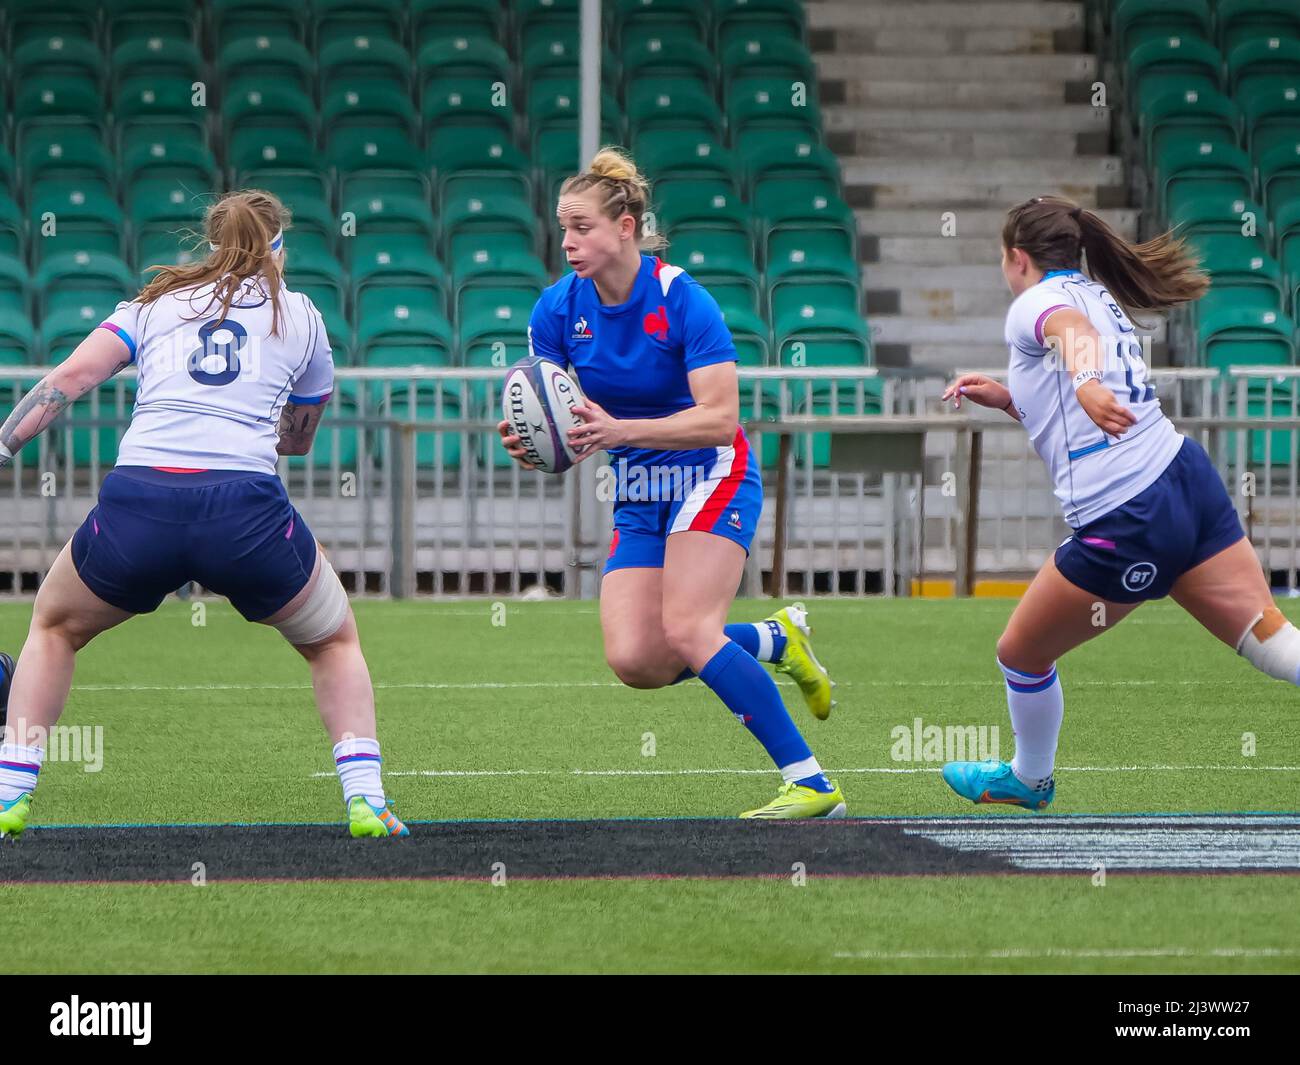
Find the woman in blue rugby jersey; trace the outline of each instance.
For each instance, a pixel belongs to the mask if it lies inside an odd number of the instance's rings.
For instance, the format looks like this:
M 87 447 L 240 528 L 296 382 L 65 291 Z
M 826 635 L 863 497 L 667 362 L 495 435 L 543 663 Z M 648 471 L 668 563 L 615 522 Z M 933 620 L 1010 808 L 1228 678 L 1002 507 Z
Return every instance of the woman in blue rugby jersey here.
M 532 354 L 559 362 L 574 373 L 588 401 L 576 411 L 585 423 L 569 433 L 582 458 L 607 450 L 617 473 L 613 538 L 601 585 L 601 616 L 606 660 L 620 680 L 633 688 L 660 688 L 697 674 L 762 744 L 785 780 L 775 800 L 743 817 L 774 819 L 843 816 L 846 807 L 839 786 L 828 780 L 788 714 L 774 680 L 759 663 L 770 662 L 797 681 L 815 717 L 826 718 L 832 705 L 830 679 L 811 652 L 805 612 L 796 604 L 757 624 L 726 624 L 763 506 L 760 471 L 739 422 L 739 394 L 735 348 L 716 302 L 690 275 L 641 249 L 656 243 L 642 228 L 650 186 L 625 153 L 605 147 L 585 171 L 565 181 L 556 207 L 570 273 L 543 292 L 528 327 Z M 508 453 L 526 467 L 524 451 L 504 420 L 499 428 Z M 635 492 L 635 483 L 679 486 L 666 499 Z

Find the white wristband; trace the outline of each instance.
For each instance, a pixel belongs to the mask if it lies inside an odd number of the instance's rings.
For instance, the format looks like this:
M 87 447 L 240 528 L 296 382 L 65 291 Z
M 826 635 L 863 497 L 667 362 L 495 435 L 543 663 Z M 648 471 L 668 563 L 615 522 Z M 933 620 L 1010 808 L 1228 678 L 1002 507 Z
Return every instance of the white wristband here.
M 1084 384 L 1091 380 L 1101 380 L 1104 376 L 1104 372 L 1099 369 L 1089 369 L 1080 371 L 1073 376 L 1073 387 L 1076 391 Z

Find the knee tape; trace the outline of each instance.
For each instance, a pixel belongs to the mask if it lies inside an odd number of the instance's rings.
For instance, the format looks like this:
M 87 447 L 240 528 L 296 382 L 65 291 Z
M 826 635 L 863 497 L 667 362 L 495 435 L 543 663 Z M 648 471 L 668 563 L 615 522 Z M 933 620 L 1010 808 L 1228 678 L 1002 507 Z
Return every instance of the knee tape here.
M 1254 619 L 1237 644 L 1237 652 L 1263 673 L 1280 680 L 1300 685 L 1300 631 L 1285 618 L 1276 606 L 1271 605 Z
M 322 641 L 337 632 L 345 622 L 348 610 L 348 596 L 327 557 L 320 551 L 320 564 L 315 583 L 305 602 L 292 616 L 273 625 L 293 645 L 305 645 Z

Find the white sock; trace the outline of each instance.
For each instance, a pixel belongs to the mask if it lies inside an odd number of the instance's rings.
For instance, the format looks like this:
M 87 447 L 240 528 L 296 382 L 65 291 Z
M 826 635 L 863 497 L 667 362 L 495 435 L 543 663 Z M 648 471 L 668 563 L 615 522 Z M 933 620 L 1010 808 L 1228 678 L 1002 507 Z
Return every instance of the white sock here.
M 34 790 L 45 753 L 43 747 L 30 747 L 4 742 L 0 747 L 0 801 L 11 801 L 23 794 Z
M 778 623 L 773 621 L 764 621 L 751 624 L 758 636 L 758 649 L 753 655 L 758 661 L 768 663 L 777 663 L 783 656 L 786 644 L 784 633 Z M 776 652 L 779 644 L 780 653 Z
M 357 795 L 363 796 L 372 805 L 378 807 L 386 805 L 381 779 L 381 761 L 379 744 L 375 738 L 355 738 L 340 741 L 333 748 L 337 771 L 343 788 L 345 807 Z
M 1052 778 L 1055 754 L 1064 711 L 1063 693 L 1054 665 L 1044 674 L 1029 674 L 1012 669 L 999 661 L 999 665 L 1006 679 L 1008 704 L 1016 745 L 1012 766 L 1014 775 L 1029 787 L 1046 790 Z

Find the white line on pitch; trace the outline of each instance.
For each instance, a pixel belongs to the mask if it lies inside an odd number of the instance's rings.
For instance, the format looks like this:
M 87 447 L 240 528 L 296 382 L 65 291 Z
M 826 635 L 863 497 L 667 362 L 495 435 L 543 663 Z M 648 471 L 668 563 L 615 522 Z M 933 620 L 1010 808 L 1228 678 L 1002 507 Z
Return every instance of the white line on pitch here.
M 504 681 L 500 682 L 434 682 L 374 683 L 374 689 L 391 690 L 409 689 L 420 690 L 533 689 L 601 688 L 620 689 L 627 687 L 619 681 Z M 202 684 L 188 685 L 94 684 L 75 686 L 73 690 L 90 692 L 119 691 L 311 691 L 311 684 Z M 840 688 L 864 687 L 923 688 L 952 688 L 959 687 L 998 688 L 1001 684 L 994 678 L 989 680 L 963 680 L 951 681 L 915 680 L 839 681 Z M 1083 680 L 1067 682 L 1067 687 L 1121 687 L 1175 685 L 1203 687 L 1216 684 L 1237 684 L 1236 680 L 1224 677 L 1220 680 L 1202 679 L 1156 680 Z M 777 678 L 778 685 L 793 687 L 793 682 Z
M 1101 949 L 1078 948 L 1010 949 L 981 952 L 889 951 L 836 951 L 834 958 L 890 961 L 897 960 L 995 960 L 1044 958 L 1111 959 L 1135 958 L 1272 958 L 1300 956 L 1300 951 L 1271 948 L 1247 948 L 1234 947 L 1207 949 L 1165 948 Z
M 706 775 L 775 775 L 779 770 L 746 768 L 690 768 L 671 770 L 625 769 L 562 769 L 390 770 L 383 773 L 387 777 L 497 777 L 523 776 L 653 777 Z M 1265 766 L 1231 765 L 1200 766 L 1186 765 L 1132 765 L 1114 766 L 1057 767 L 1057 772 L 1147 772 L 1158 771 L 1191 772 L 1246 770 L 1251 771 L 1300 772 L 1300 766 Z M 894 775 L 931 774 L 940 772 L 940 765 L 929 767 L 856 767 L 823 770 L 829 774 L 873 774 Z M 337 773 L 323 771 L 310 774 L 314 778 L 334 778 Z

